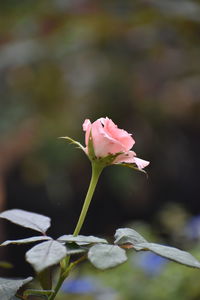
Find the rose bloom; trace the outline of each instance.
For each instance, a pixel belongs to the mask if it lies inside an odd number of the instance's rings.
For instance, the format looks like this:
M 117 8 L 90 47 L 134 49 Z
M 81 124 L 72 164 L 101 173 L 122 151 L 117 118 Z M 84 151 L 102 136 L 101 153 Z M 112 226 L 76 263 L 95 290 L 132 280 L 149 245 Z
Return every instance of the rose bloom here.
M 119 128 L 111 119 L 107 118 L 98 118 L 95 122 L 91 123 L 89 119 L 86 119 L 83 124 L 83 129 L 86 133 L 85 134 L 85 145 L 86 143 L 85 151 L 88 155 L 88 144 L 90 133 L 91 132 L 93 143 L 94 151 L 97 158 L 102 158 L 107 156 L 111 154 L 115 154 L 120 153 L 113 162 L 113 164 L 128 163 L 128 164 L 132 163 L 136 165 L 138 169 L 142 169 L 149 165 L 149 162 L 144 160 L 137 157 L 135 151 L 129 150 L 134 146 L 135 142 L 131 135 L 124 130 Z

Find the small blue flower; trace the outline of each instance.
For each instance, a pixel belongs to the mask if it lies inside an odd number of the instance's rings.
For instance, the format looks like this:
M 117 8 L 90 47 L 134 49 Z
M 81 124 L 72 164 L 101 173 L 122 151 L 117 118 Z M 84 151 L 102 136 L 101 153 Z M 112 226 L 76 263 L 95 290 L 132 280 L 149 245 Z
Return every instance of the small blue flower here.
M 137 253 L 135 261 L 137 266 L 141 268 L 145 273 L 152 276 L 157 275 L 159 274 L 165 265 L 168 261 L 168 260 L 162 257 L 151 252 L 146 252 L 142 253 Z
M 96 300 L 116 300 L 116 293 L 113 289 L 105 287 L 98 281 L 88 276 L 89 277 L 85 277 L 73 279 L 69 279 L 64 282 L 61 288 L 61 291 L 65 293 L 74 294 L 84 294 L 93 295 Z
M 187 224 L 186 225 L 184 229 L 184 231 L 187 237 L 194 240 L 199 239 L 200 239 L 200 215 L 198 215 L 196 216 L 191 218 Z
M 88 294 L 95 293 L 97 289 L 97 287 L 94 281 L 90 278 L 84 277 L 86 278 L 73 279 L 67 280 L 63 283 L 62 287 L 62 291 L 67 293 L 80 294 Z

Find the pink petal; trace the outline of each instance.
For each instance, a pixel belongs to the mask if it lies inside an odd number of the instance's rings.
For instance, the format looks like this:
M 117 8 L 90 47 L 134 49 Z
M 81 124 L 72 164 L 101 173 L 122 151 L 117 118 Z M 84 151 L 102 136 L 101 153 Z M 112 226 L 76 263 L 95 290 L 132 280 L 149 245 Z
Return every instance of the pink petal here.
M 93 123 L 92 126 L 92 133 L 93 143 L 95 151 L 96 156 L 99 157 L 104 157 L 112 153 L 113 154 L 119 152 L 124 151 L 124 148 L 122 144 L 118 141 L 114 139 L 106 133 L 105 129 L 102 124 L 101 119 L 99 119 Z
M 83 124 L 82 126 L 84 131 L 86 131 L 85 138 L 85 142 L 86 146 L 87 146 L 90 133 L 91 127 L 92 126 L 90 120 L 88 119 L 86 119 Z
M 118 156 L 117 157 L 114 162 L 114 164 L 123 163 L 135 163 L 135 159 L 136 153 L 133 151 L 129 151 L 127 152 L 126 152 L 122 154 L 121 154 Z
M 136 157 L 134 158 L 135 162 L 136 166 L 137 164 L 138 169 L 142 169 L 149 165 L 150 162 Z
M 135 152 L 131 151 L 124 153 L 120 155 L 115 159 L 114 164 L 125 163 L 133 163 L 137 165 L 138 169 L 142 169 L 149 165 L 150 162 L 144 160 L 136 157 L 136 156 Z
M 118 128 L 118 127 L 111 119 L 107 118 L 101 118 L 101 121 L 104 125 L 104 129 L 106 133 L 114 139 L 118 141 L 119 143 L 123 145 L 124 152 L 125 151 L 129 151 L 133 146 L 135 142 L 133 138 L 132 139 L 131 134 L 127 133 L 125 130 L 121 129 Z
M 85 120 L 82 126 L 84 131 L 87 131 L 91 124 L 91 123 L 89 119 L 85 119 Z

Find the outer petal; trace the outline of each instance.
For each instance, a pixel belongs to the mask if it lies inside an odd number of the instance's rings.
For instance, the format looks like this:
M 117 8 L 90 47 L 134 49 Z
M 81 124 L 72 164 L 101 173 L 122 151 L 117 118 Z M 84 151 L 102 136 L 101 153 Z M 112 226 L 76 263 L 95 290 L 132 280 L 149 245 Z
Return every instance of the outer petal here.
M 149 165 L 150 162 L 136 157 L 134 158 L 135 162 L 136 166 L 137 164 L 138 169 L 142 169 Z
M 86 131 L 87 131 L 89 127 L 92 127 L 90 126 L 91 124 L 91 123 L 89 119 L 85 119 L 85 120 L 82 126 L 83 126 L 83 130 Z
M 86 146 L 87 146 L 90 133 L 91 127 L 92 126 L 90 120 L 89 119 L 85 119 L 85 120 L 82 126 L 84 131 L 86 131 L 85 136 L 85 142 Z
M 123 145 L 124 151 L 129 151 L 133 146 L 135 142 L 131 135 L 126 131 L 122 129 L 119 129 L 117 125 L 110 119 L 109 118 L 103 119 L 102 117 L 104 124 L 104 129 L 106 133 L 114 139 L 118 141 L 119 143 Z
M 126 147 L 118 140 L 112 137 L 106 130 L 105 125 L 105 120 L 107 120 L 102 118 L 95 121 L 92 125 L 92 134 L 94 147 L 95 153 L 97 157 L 104 157 L 110 154 L 115 154 L 119 152 L 126 152 Z
M 133 151 L 129 151 L 127 152 L 126 152 L 122 154 L 121 154 L 118 156 L 117 157 L 113 163 L 115 164 L 122 163 L 135 163 L 135 159 L 136 153 Z
M 133 163 L 137 165 L 138 169 L 142 169 L 149 165 L 149 161 L 146 161 L 142 159 L 136 157 L 136 156 L 135 152 L 131 151 L 130 151 L 126 153 L 124 153 L 118 156 L 114 162 L 114 164 L 127 163 Z
M 117 141 L 110 136 L 105 132 L 104 128 L 100 119 L 99 119 L 93 123 L 92 126 L 92 134 L 93 142 L 95 153 L 97 157 L 104 157 L 112 153 L 112 154 L 115 153 L 119 152 L 124 151 L 123 146 Z

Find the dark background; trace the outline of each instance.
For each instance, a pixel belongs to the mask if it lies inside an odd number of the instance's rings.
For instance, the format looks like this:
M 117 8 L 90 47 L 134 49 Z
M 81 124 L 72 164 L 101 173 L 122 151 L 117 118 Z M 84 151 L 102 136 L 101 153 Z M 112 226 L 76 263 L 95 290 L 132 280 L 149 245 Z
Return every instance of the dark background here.
M 166 203 L 180 203 L 192 216 L 200 213 L 199 195 L 200 139 L 199 133 L 200 125 L 200 1 L 157 0 L 123 1 L 50 0 L 46 1 L 29 0 L 13 1 L 0 1 L 0 210 L 19 208 L 47 215 L 52 218 L 52 227 L 48 232 L 55 237 L 67 233 L 72 233 L 77 221 L 90 179 L 90 163 L 82 152 L 56 137 L 68 135 L 84 144 L 82 124 L 86 117 L 93 121 L 98 118 L 108 116 L 120 127 L 131 133 L 136 141 L 134 148 L 138 156 L 151 162 L 148 168 L 148 179 L 144 175 L 125 168 L 115 166 L 107 168 L 102 175 L 82 231 L 83 234 L 112 235 L 116 229 L 134 220 L 144 220 L 152 224 L 158 212 Z M 5 221 L 1 221 L 1 240 L 27 237 L 35 233 L 18 227 Z M 13 261 L 16 267 L 21 264 L 18 259 L 23 259 L 25 248 L 20 255 L 18 246 L 10 246 L 5 250 L 1 249 L 1 258 Z M 21 267 L 14 270 L 15 274 L 23 276 L 30 271 Z

